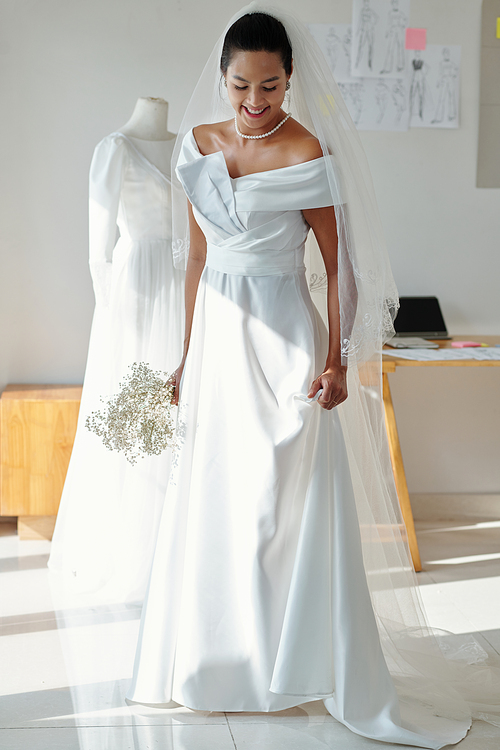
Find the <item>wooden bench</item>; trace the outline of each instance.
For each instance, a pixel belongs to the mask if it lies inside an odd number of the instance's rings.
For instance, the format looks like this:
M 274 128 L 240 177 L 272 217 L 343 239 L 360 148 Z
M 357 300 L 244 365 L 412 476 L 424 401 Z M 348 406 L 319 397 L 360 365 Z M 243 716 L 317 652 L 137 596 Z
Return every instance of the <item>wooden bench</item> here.
M 18 534 L 21 539 L 51 539 L 64 484 L 76 431 L 82 388 L 78 386 L 62 385 L 8 385 L 0 397 L 0 516 L 18 516 Z

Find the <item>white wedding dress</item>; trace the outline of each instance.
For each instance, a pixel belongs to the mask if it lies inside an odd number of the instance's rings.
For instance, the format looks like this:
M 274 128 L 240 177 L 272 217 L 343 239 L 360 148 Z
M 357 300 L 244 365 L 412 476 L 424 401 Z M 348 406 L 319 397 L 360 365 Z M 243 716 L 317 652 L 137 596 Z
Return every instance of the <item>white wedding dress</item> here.
M 184 273 L 173 267 L 171 247 L 171 180 L 168 172 L 174 141 L 144 141 L 115 133 L 103 139 L 95 149 L 90 172 L 90 264 L 96 297 L 96 306 L 91 334 L 78 428 L 55 529 L 49 566 L 55 572 L 64 574 L 74 590 L 81 591 L 98 591 L 103 600 L 142 600 L 148 579 L 157 531 L 170 471 L 169 453 L 140 459 L 133 467 L 122 455 L 108 451 L 97 436 L 86 429 L 85 420 L 89 413 L 103 407 L 99 397 L 116 393 L 120 381 L 134 362 L 148 362 L 152 368 L 172 372 L 182 355 Z M 121 236 L 116 243 L 117 225 Z
M 217 711 L 275 711 L 322 698 L 331 714 L 359 734 L 388 742 L 438 748 L 463 737 L 470 723 L 433 717 L 414 723 L 402 718 L 397 694 L 382 651 L 363 566 L 359 525 L 339 409 L 328 412 L 307 398 L 308 388 L 325 364 L 327 333 L 312 303 L 304 271 L 304 245 L 308 230 L 301 210 L 332 204 L 323 157 L 298 165 L 231 179 L 222 152 L 201 156 L 191 131 L 185 138 L 177 172 L 207 240 L 207 261 L 198 288 L 190 346 L 182 383 L 179 411 L 179 442 L 160 527 L 148 593 L 145 600 L 130 699 L 141 703 L 178 703 L 194 709 Z

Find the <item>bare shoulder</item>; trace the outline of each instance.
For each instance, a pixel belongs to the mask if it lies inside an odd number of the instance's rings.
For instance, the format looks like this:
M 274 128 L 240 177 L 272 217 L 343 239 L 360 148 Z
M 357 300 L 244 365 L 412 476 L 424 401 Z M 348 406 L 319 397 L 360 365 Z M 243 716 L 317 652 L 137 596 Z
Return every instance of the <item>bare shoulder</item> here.
M 290 124 L 291 126 L 288 132 L 288 146 L 290 165 L 300 164 L 300 163 L 314 160 L 323 156 L 323 152 L 319 140 L 297 121 L 292 120 Z
M 223 143 L 227 140 L 227 136 L 229 128 L 232 124 L 232 120 L 224 122 L 220 122 L 212 124 L 202 124 L 193 128 L 193 135 L 199 150 L 204 156 L 221 150 Z

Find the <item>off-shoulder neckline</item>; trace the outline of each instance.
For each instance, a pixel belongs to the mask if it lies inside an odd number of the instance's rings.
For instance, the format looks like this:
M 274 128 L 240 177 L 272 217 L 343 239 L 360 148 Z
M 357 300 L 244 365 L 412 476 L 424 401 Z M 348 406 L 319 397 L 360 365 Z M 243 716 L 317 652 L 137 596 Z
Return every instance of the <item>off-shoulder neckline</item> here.
M 250 173 L 233 178 L 230 176 L 224 154 L 222 150 L 209 153 L 211 154 L 202 154 L 194 137 L 193 128 L 189 133 L 194 148 L 201 158 L 208 158 L 215 155 L 221 155 L 223 159 L 229 179 L 234 182 L 238 180 L 249 178 L 254 178 L 259 176 L 277 172 L 282 172 L 286 170 L 294 169 L 315 163 L 325 159 L 324 155 L 320 157 L 293 165 L 291 165 L 284 167 Z

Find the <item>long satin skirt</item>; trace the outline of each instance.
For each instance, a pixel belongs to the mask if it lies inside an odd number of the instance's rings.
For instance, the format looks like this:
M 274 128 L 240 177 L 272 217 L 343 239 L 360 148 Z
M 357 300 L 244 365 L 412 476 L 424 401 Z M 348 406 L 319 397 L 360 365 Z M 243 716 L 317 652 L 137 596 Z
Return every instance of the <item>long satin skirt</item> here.
M 167 704 L 172 701 L 194 709 L 217 711 L 274 711 L 322 698 L 330 713 L 358 733 L 384 741 L 439 748 L 454 734 L 448 723 L 446 741 L 402 721 L 396 691 L 384 658 L 364 572 L 359 528 L 349 466 L 338 410 L 328 412 L 306 397 L 311 383 L 325 365 L 325 332 L 313 307 L 303 271 L 270 276 L 238 276 L 205 268 L 198 291 L 190 347 L 183 378 L 179 414 L 179 443 L 159 531 L 149 590 L 145 600 L 130 699 L 137 702 Z M 457 724 L 455 742 L 466 732 Z

